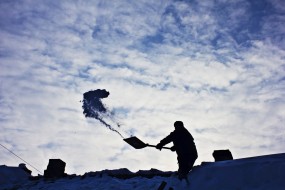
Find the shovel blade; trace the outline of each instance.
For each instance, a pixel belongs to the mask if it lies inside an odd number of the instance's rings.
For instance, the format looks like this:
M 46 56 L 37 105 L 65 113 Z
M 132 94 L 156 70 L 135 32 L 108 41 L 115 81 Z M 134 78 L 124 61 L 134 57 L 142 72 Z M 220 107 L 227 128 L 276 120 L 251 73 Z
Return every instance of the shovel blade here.
M 132 137 L 123 139 L 123 140 L 136 149 L 141 149 L 146 147 L 148 145 L 146 144 L 136 137 L 134 136 Z

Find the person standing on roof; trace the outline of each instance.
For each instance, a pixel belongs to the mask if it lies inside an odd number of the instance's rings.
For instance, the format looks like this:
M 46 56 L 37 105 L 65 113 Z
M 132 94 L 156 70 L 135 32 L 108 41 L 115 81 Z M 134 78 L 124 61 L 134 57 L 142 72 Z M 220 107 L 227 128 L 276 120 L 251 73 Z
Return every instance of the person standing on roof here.
M 190 133 L 184 126 L 183 122 L 181 121 L 176 121 L 174 124 L 175 130 L 172 132 L 166 137 L 159 142 L 156 146 L 157 149 L 161 150 L 163 146 L 171 142 L 173 142 L 174 146 L 170 148 L 172 151 L 176 151 L 177 155 L 178 165 L 179 166 L 178 171 L 178 175 L 179 179 L 187 178 L 187 175 L 192 168 L 198 156 L 197 150 L 194 141 L 194 139 Z

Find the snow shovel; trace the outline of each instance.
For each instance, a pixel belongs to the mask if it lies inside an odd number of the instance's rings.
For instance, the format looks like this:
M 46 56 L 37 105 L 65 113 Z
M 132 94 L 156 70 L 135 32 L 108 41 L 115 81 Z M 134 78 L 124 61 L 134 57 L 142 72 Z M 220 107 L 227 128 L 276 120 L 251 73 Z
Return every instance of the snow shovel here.
M 131 137 L 123 139 L 123 140 L 136 149 L 141 149 L 147 147 L 157 147 L 154 145 L 147 144 L 143 142 L 139 139 L 137 137 L 133 136 L 134 137 Z M 168 149 L 172 149 L 168 147 L 163 147 L 161 148 Z

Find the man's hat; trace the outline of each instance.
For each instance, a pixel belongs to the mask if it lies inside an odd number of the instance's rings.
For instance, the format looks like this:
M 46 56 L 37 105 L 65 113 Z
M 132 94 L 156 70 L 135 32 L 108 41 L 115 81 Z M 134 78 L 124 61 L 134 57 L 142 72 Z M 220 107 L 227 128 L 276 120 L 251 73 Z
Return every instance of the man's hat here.
M 184 125 L 182 121 L 175 121 L 174 124 L 175 127 L 183 127 Z

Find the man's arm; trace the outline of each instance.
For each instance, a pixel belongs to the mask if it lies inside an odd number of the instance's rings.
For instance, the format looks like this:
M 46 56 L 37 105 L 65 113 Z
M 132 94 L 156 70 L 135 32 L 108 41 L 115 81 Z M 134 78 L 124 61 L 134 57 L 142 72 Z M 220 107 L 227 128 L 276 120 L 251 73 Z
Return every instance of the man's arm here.
M 161 140 L 160 143 L 159 142 L 156 146 L 157 149 L 161 150 L 163 146 L 173 141 L 173 135 L 174 135 L 172 131 L 168 136 Z

